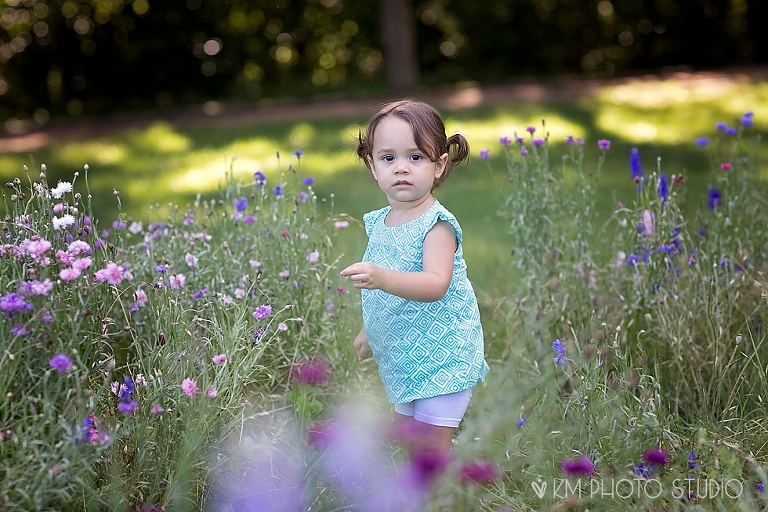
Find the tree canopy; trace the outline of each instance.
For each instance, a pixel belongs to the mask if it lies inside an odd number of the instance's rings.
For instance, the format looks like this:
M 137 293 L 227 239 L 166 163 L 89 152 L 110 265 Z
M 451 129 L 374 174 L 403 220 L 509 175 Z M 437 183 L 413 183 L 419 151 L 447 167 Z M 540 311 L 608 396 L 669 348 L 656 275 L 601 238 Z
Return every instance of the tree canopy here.
M 302 96 L 343 91 L 348 94 L 395 87 L 399 64 L 407 67 L 405 56 L 386 49 L 387 34 L 408 34 L 404 27 L 413 28 L 412 60 L 418 64 L 417 76 L 422 86 L 470 80 L 485 83 L 503 81 L 516 76 L 567 73 L 614 74 L 634 70 L 683 65 L 708 69 L 737 64 L 754 64 L 768 62 L 768 37 L 756 24 L 768 18 L 768 8 L 763 0 L 488 0 L 473 2 L 454 0 L 380 0 L 381 5 L 343 0 L 7 0 L 0 16 L 0 113 L 3 117 L 40 118 L 189 103 L 206 99 L 237 99 L 245 101 L 281 95 Z M 405 7 L 389 14 L 396 4 Z

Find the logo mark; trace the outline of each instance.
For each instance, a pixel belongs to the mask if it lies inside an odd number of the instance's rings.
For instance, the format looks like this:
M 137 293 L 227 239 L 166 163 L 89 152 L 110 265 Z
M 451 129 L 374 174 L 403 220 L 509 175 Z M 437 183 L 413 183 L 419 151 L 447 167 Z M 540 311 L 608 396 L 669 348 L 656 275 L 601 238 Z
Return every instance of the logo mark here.
M 539 499 L 543 498 L 546 492 L 547 486 L 547 482 L 542 482 L 541 477 L 535 482 L 531 482 L 531 486 L 534 492 Z

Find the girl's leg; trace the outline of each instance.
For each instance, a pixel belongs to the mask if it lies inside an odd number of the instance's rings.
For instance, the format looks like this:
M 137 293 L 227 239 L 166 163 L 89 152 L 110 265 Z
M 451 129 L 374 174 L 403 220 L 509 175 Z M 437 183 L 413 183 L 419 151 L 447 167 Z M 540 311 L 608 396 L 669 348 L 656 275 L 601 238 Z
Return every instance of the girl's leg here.
M 405 446 L 409 454 L 435 450 L 436 451 L 450 451 L 456 427 L 450 427 L 433 425 L 417 420 L 410 416 L 398 414 L 397 419 L 398 438 Z
M 395 409 L 401 419 L 399 429 L 410 453 L 422 449 L 450 450 L 454 433 L 465 413 L 472 395 L 472 390 L 468 389 L 463 391 L 414 401 L 406 404 L 395 404 Z

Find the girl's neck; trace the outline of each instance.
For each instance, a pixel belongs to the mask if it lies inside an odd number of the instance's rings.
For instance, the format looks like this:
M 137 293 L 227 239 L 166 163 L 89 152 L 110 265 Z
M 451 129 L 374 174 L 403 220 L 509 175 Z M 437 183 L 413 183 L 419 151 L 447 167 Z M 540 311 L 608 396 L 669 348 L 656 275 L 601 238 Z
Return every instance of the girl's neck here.
M 398 203 L 390 203 L 391 209 L 385 220 L 385 224 L 391 227 L 407 223 L 419 217 L 432 206 L 436 200 L 431 194 L 429 194 L 418 202 Z

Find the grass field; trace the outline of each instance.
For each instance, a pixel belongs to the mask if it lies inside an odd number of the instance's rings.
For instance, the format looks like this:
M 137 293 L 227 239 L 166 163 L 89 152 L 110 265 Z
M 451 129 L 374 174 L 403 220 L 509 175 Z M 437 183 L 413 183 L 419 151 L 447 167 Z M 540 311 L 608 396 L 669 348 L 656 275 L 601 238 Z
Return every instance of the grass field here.
M 760 137 L 768 128 L 768 85 L 759 82 L 646 80 L 605 87 L 589 99 L 501 103 L 443 110 L 449 132 L 462 132 L 469 140 L 473 155 L 436 194 L 461 222 L 469 274 L 480 299 L 491 373 L 485 385 L 478 387 L 457 439 L 455 463 L 427 494 L 396 479 L 391 470 L 402 461 L 372 448 L 386 434 L 374 423 L 382 396 L 372 364 L 358 365 L 350 353 L 351 333 L 360 327 L 358 298 L 335 273 L 361 256 L 366 240 L 358 219 L 385 204 L 383 196 L 354 155 L 355 136 L 368 115 L 187 129 L 167 123 L 48 146 L 30 155 L 0 153 L 7 243 L 2 246 L 2 337 L 10 341 L 0 359 L 0 449 L 0 506 L 41 508 L 154 510 L 233 509 L 262 492 L 321 510 L 339 510 L 352 503 L 378 503 L 376 510 L 705 510 L 764 509 L 768 437 L 763 402 L 768 386 L 766 335 L 766 142 Z M 713 496 L 689 489 L 691 482 L 741 485 L 738 496 Z M 311 367 L 311 378 L 294 373 L 319 355 L 335 370 L 330 385 L 317 387 L 326 367 Z M 351 418 L 333 408 L 360 391 L 368 403 Z M 645 180 L 631 180 L 630 152 L 638 149 Z M 519 144 L 502 145 L 500 137 L 523 137 L 529 156 L 521 156 Z M 634 483 L 630 495 L 616 498 L 622 476 Z M 302 436 L 321 435 L 320 452 Z M 584 138 L 584 146 L 565 143 L 568 136 Z M 266 184 L 253 180 L 256 170 L 267 176 Z M 408 506 L 394 499 L 414 493 Z M 73 192 L 56 184 L 74 180 Z M 593 486 L 612 486 L 597 496 Z M 66 226 L 62 211 L 75 214 Z M 716 123 L 734 128 L 728 136 Z

